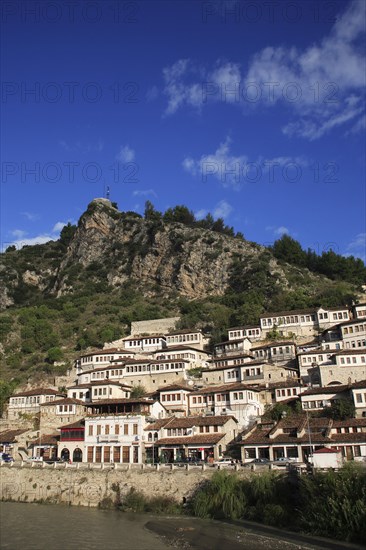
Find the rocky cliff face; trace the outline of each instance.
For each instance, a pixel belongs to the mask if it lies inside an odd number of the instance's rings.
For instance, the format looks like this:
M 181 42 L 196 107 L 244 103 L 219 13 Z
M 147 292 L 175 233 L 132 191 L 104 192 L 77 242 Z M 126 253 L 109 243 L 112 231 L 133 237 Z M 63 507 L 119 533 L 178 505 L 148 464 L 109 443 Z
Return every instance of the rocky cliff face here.
M 67 274 L 69 268 L 78 264 L 90 271 L 105 271 L 109 286 L 117 287 L 131 279 L 137 283 L 143 291 L 150 293 L 157 289 L 170 293 L 175 291 L 189 298 L 201 298 L 210 295 L 222 295 L 227 289 L 233 261 L 240 258 L 248 268 L 265 250 L 256 244 L 199 228 L 191 228 L 179 223 L 165 223 L 153 221 L 147 221 L 133 213 L 119 213 L 106 199 L 96 199 L 89 206 L 88 210 L 80 219 L 78 228 L 60 265 L 54 285 L 54 291 L 59 295 L 68 291 Z M 269 270 L 279 283 L 287 284 L 284 272 L 272 258 L 269 263 Z
M 14 303 L 14 294 L 23 292 L 31 287 L 41 293 L 59 296 L 72 292 L 93 281 L 100 281 L 112 288 L 120 287 L 129 281 L 134 281 L 145 294 L 163 293 L 170 294 L 175 292 L 190 299 L 224 294 L 228 287 L 234 263 L 240 261 L 240 269 L 244 272 L 263 256 L 265 249 L 253 243 L 196 227 L 189 227 L 179 223 L 164 223 L 160 220 L 146 220 L 132 212 L 118 212 L 107 199 L 95 199 L 81 217 L 76 231 L 67 247 L 61 247 L 60 243 L 51 242 L 41 246 L 31 247 L 26 251 L 8 253 L 3 256 L 20 255 L 23 260 L 3 266 L 2 300 L 0 307 L 5 308 Z M 285 273 L 272 256 L 266 251 L 268 268 L 274 284 L 286 287 L 288 284 Z

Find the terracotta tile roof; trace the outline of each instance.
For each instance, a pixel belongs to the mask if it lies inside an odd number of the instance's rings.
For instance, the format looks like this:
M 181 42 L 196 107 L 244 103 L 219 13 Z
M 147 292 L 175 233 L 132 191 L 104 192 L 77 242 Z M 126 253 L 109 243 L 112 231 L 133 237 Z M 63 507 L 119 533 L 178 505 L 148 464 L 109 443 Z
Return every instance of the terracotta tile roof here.
M 90 403 L 87 404 L 90 406 L 101 405 L 116 404 L 137 403 L 142 404 L 140 403 L 147 404 L 152 404 L 156 401 L 155 400 L 150 398 L 147 399 L 143 398 L 124 398 L 120 397 L 122 398 L 104 399 L 98 400 L 94 400 Z
M 110 366 L 100 367 L 96 367 L 95 369 L 91 369 L 86 371 L 82 371 L 82 374 L 87 374 L 95 372 L 100 372 L 109 370 L 114 367 L 111 364 Z
M 365 388 L 366 388 L 366 380 L 361 380 L 363 381 L 359 381 L 352 384 L 352 389 Z
M 215 361 L 222 360 L 222 358 L 225 359 L 230 359 L 234 360 L 235 359 L 248 358 L 252 358 L 255 357 L 251 354 L 243 353 L 239 353 L 241 354 L 231 354 L 229 355 L 223 354 L 219 356 L 216 356 L 211 360 Z
M 165 438 L 160 439 L 155 442 L 155 445 L 189 445 L 212 444 L 216 444 L 226 435 L 222 433 L 220 434 L 200 434 L 192 436 L 175 437 Z
M 155 393 L 159 393 L 167 391 L 176 390 L 185 390 L 191 392 L 192 390 L 192 386 L 189 386 L 185 384 L 170 384 L 172 385 L 164 386 L 163 386 L 157 389 Z
M 39 406 L 43 407 L 47 407 L 57 405 L 68 404 L 72 404 L 81 405 L 85 406 L 85 402 L 82 401 L 74 398 L 62 398 L 64 399 L 55 400 L 50 402 L 44 403 Z
M 357 324 L 365 322 L 366 319 L 364 318 L 358 318 L 351 320 L 340 323 L 335 326 L 337 327 L 341 327 L 350 325 L 355 324 Z
M 229 331 L 237 330 L 248 329 L 260 329 L 260 326 L 258 325 L 243 325 L 245 326 L 231 327 L 227 330 Z
M 299 387 L 303 386 L 303 382 L 301 380 L 294 378 L 296 379 L 290 380 L 285 380 L 281 382 L 276 382 L 268 383 L 268 386 L 263 386 L 263 390 L 268 389 L 288 388 Z
M 64 393 L 60 392 L 60 391 L 49 388 L 36 388 L 38 389 L 34 389 L 21 392 L 13 394 L 11 397 L 22 397 L 29 396 L 48 395 L 55 395 L 64 396 Z
M 342 393 L 346 391 L 349 391 L 350 387 L 347 385 L 331 385 L 333 386 L 328 386 L 316 388 L 310 388 L 301 393 L 300 396 L 312 395 L 329 394 Z
M 158 420 L 153 423 L 147 425 L 144 429 L 146 431 L 158 430 L 165 426 L 170 422 L 173 420 L 172 416 L 171 418 L 160 419 Z
M 227 384 L 216 386 L 211 386 L 190 392 L 192 396 L 206 394 L 226 392 L 240 390 L 247 390 L 251 391 L 260 392 L 260 389 L 257 387 L 253 387 L 239 382 L 237 383 Z
M 131 386 L 115 381 L 111 381 L 110 379 L 103 379 L 99 380 L 93 381 L 87 383 L 79 384 L 77 384 L 73 386 L 68 386 L 69 391 L 70 389 L 89 388 L 94 386 L 105 385 L 109 385 L 118 386 L 126 388 L 131 388 Z
M 354 418 L 343 420 L 334 420 L 333 422 L 333 426 L 334 428 L 345 427 L 366 427 L 366 417 L 362 417 L 364 418 Z
M 333 350 L 333 351 L 332 355 L 336 356 L 343 355 L 365 355 L 366 353 L 366 349 L 355 349 L 351 348 L 349 349 L 337 350 Z
M 306 309 L 302 309 L 286 311 L 274 312 L 270 312 L 260 315 L 260 319 L 271 317 L 275 317 L 284 316 L 284 315 L 289 316 L 305 314 L 315 314 L 317 310 L 317 308 L 310 308 Z
M 226 424 L 230 420 L 234 420 L 237 424 L 237 420 L 232 416 L 226 415 L 228 416 L 195 416 L 178 418 L 174 418 L 169 424 L 169 428 L 186 428 L 196 426 L 222 426 Z
M 236 368 L 244 368 L 252 366 L 268 365 L 269 364 L 263 361 L 251 361 L 249 362 L 243 363 L 239 365 L 234 365 L 216 366 L 213 368 L 208 368 L 202 369 L 202 372 L 212 372 Z M 213 361 L 216 363 L 217 361 L 226 360 L 230 359 L 230 356 L 226 356 L 222 358 L 217 358 Z
M 23 430 L 19 429 L 21 430 L 7 430 L 3 432 L 0 433 L 0 443 L 12 443 L 16 441 L 17 436 L 21 435 L 21 434 L 26 432 L 28 430 Z
M 161 359 L 159 360 L 155 359 L 150 361 L 150 364 L 154 365 L 162 363 L 164 364 L 167 363 L 182 363 L 180 362 L 186 363 L 190 363 L 190 362 L 188 359 L 180 358 L 177 359 Z
M 81 357 L 86 357 L 94 355 L 103 355 L 113 353 L 134 353 L 136 352 L 127 350 L 123 349 L 115 348 L 112 348 L 108 349 L 101 349 L 86 353 L 80 356 Z
M 183 330 L 178 330 L 171 332 L 167 333 L 166 336 L 170 336 L 184 334 L 202 334 L 202 331 L 200 330 L 192 329 L 194 330 L 185 329 Z
M 166 348 L 157 350 L 150 352 L 154 355 L 156 355 L 160 353 L 169 353 L 172 351 L 179 351 L 190 350 L 194 351 L 208 355 L 212 355 L 210 353 L 190 345 L 182 344 L 178 344 L 180 345 L 169 346 Z
M 85 421 L 86 420 L 82 419 L 78 421 L 70 424 L 61 426 L 60 429 L 62 433 L 63 430 L 80 429 L 85 429 Z
M 217 344 L 215 344 L 215 348 L 224 345 L 229 344 L 242 343 L 243 341 L 248 339 L 248 337 L 244 336 L 243 337 L 235 339 L 235 340 L 233 339 L 220 342 Z
M 29 441 L 29 447 L 31 447 L 37 445 L 57 445 L 58 439 L 59 441 L 60 435 L 58 434 L 46 434 L 40 436 L 42 437 Z
M 358 432 L 354 433 L 351 433 L 331 434 L 331 441 L 334 442 L 340 443 L 345 442 L 345 443 L 352 442 L 357 442 L 361 443 L 366 444 L 366 433 L 364 432 Z
M 259 425 L 253 429 L 247 432 L 242 434 L 242 441 L 238 444 L 246 446 L 251 445 L 296 444 L 300 443 L 309 444 L 309 435 L 307 429 L 307 420 L 305 416 L 297 416 L 283 419 L 278 422 L 273 428 L 263 425 Z M 331 428 L 354 426 L 360 426 L 362 427 L 366 425 L 366 419 L 352 419 L 345 421 L 332 421 L 331 419 L 323 417 L 313 418 L 309 418 L 310 432 L 312 444 L 338 443 L 357 442 L 366 443 L 366 432 L 346 433 L 332 433 Z M 291 428 L 295 431 L 292 433 L 282 433 L 279 431 L 285 428 Z M 297 436 L 305 428 L 302 436 Z M 275 437 L 269 437 L 271 435 Z
M 125 358 L 123 359 L 119 359 L 111 362 L 111 366 L 114 363 L 120 363 L 127 366 L 132 365 L 140 365 L 138 364 L 144 365 L 150 365 L 150 364 L 152 360 L 151 358 L 141 359 L 131 359 Z
M 324 350 L 321 348 L 317 348 L 311 350 L 298 352 L 296 356 L 303 355 L 320 354 L 324 355 L 329 354 L 333 354 L 333 351 L 335 350 Z
M 313 451 L 313 454 L 336 454 L 339 452 L 338 450 L 324 447 L 320 449 L 318 449 Z
M 165 340 L 165 335 L 159 334 L 149 334 L 147 335 L 139 335 L 131 336 L 123 338 L 124 343 L 125 342 L 127 341 L 144 340 L 154 338 L 162 339 Z

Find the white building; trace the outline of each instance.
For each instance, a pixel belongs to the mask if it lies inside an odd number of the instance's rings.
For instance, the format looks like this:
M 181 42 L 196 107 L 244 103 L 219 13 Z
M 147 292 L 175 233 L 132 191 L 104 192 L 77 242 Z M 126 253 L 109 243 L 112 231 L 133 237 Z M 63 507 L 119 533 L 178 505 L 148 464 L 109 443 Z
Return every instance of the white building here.
M 40 412 L 40 404 L 49 403 L 57 399 L 63 398 L 66 396 L 59 391 L 49 388 L 38 388 L 36 389 L 19 392 L 10 397 L 8 409 L 8 421 L 17 421 L 21 418 L 23 414 L 36 414 Z
M 172 332 L 166 335 L 166 344 L 168 347 L 180 345 L 185 345 L 202 350 L 207 343 L 207 341 L 200 330 L 181 330 Z
M 145 462 L 145 446 L 144 448 L 145 436 L 144 430 L 146 423 L 146 417 L 142 415 L 124 415 L 120 414 L 112 415 L 106 415 L 92 415 L 85 418 L 84 462 L 107 463 L 141 463 Z
M 260 340 L 261 338 L 261 330 L 260 326 L 252 325 L 246 325 L 248 326 L 235 327 L 228 329 L 228 340 L 240 340 L 246 338 L 250 339 L 251 341 Z
M 235 384 L 227 384 L 220 386 L 212 386 L 204 388 L 191 392 L 188 397 L 189 403 L 189 415 L 196 415 L 209 414 L 217 416 L 226 414 L 235 417 L 240 428 L 246 427 L 253 422 L 265 412 L 260 400 L 260 389 L 244 385 L 240 383 Z

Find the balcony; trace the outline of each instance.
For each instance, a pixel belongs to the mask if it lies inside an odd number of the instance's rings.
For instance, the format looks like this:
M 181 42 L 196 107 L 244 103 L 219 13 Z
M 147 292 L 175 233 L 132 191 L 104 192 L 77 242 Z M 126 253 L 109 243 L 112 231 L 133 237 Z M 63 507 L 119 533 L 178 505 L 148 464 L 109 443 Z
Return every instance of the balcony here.
M 121 435 L 117 434 L 99 434 L 97 437 L 97 441 L 98 443 L 109 442 L 117 442 L 121 441 Z
M 264 374 L 262 373 L 263 374 L 249 375 L 244 374 L 243 378 L 244 382 L 246 380 L 252 381 L 250 380 L 264 380 Z
M 132 440 L 136 442 L 141 441 L 145 441 L 145 436 L 131 435 L 132 434 L 127 435 L 121 434 L 101 434 L 97 435 L 97 443 L 107 443 L 124 442 Z

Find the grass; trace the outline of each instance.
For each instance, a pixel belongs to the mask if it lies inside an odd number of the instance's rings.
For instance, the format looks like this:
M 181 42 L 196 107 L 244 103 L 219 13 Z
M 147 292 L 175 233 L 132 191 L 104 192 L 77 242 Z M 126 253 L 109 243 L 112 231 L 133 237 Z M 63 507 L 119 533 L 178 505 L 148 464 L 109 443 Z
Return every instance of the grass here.
M 211 479 L 198 488 L 190 502 L 190 510 L 193 515 L 203 518 L 228 519 L 245 519 L 259 522 L 269 525 L 289 528 L 309 534 L 328 537 L 356 543 L 366 540 L 366 471 L 363 467 L 351 462 L 339 472 L 316 473 L 314 476 L 294 477 L 271 472 L 242 479 L 235 474 L 224 472 L 216 472 Z

